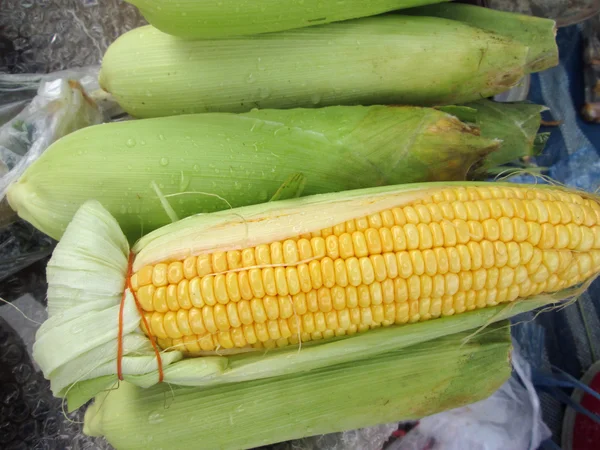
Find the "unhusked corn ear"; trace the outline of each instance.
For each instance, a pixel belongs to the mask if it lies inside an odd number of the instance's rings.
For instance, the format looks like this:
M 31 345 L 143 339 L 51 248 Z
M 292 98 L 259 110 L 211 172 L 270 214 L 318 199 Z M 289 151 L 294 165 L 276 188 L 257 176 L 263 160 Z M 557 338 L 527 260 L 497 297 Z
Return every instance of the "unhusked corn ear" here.
M 161 348 L 179 350 L 192 355 L 221 348 L 278 347 L 361 332 L 374 328 L 427 320 L 510 302 L 544 293 L 553 293 L 583 282 L 600 272 L 600 205 L 594 200 L 558 189 L 492 186 L 488 187 L 451 187 L 428 191 L 427 195 L 413 202 L 335 224 L 328 228 L 246 248 L 198 255 L 144 266 L 132 275 L 131 284 L 149 325 L 145 332 L 156 337 Z
M 189 39 L 218 39 L 300 28 L 384 13 L 390 11 L 444 1 L 440 0 L 349 0 L 341 3 L 337 0 L 308 0 L 285 2 L 278 0 L 260 0 L 260 2 L 241 2 L 237 0 L 214 1 L 210 0 L 198 0 L 174 2 L 169 0 L 127 0 L 139 8 L 145 19 L 151 24 L 164 32 L 172 35 Z
M 286 31 L 222 40 L 183 40 L 164 33 L 150 26 L 134 29 L 119 37 L 108 49 L 103 58 L 99 81 L 103 89 L 111 93 L 122 108 L 137 118 L 208 112 L 242 112 L 257 108 L 282 109 L 300 107 L 310 108 L 334 105 L 377 104 L 439 105 L 463 103 L 489 97 L 509 89 L 531 70 L 528 59 L 529 46 L 499 33 L 492 33 L 464 22 L 432 17 L 405 16 L 390 14 Z M 527 28 L 528 41 L 542 41 L 554 46 L 554 36 Z
M 58 240 L 79 207 L 90 198 L 97 199 L 116 219 L 131 243 L 142 235 L 169 223 L 172 217 L 165 213 L 164 199 L 168 201 L 177 217 L 181 219 L 196 214 L 266 202 L 277 194 L 284 185 L 293 192 L 290 197 L 385 185 L 427 181 L 464 180 L 470 167 L 498 148 L 500 135 L 482 139 L 478 128 L 472 127 L 447 114 L 432 108 L 373 106 L 334 106 L 320 109 L 257 110 L 242 114 L 201 114 L 104 124 L 85 128 L 69 135 L 52 145 L 7 191 L 7 200 L 16 212 L 43 232 Z M 304 183 L 293 184 L 300 174 Z

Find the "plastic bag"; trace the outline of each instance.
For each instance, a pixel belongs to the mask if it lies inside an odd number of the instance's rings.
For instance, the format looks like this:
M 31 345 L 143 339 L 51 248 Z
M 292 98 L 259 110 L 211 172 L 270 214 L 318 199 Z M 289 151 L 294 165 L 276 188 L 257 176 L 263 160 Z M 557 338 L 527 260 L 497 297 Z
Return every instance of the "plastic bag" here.
M 512 354 L 513 375 L 500 389 L 487 399 L 468 406 L 444 412 L 424 418 L 403 439 L 392 444 L 387 450 L 534 450 L 552 434 L 542 420 L 539 399 L 531 381 L 531 369 L 515 348 Z
M 35 97 L 22 111 L 0 128 L 0 174 L 2 178 L 0 182 L 0 198 L 4 197 L 7 187 L 21 175 L 29 165 L 41 155 L 49 145 L 63 136 L 73 131 L 90 125 L 102 123 L 104 119 L 103 112 L 96 102 L 89 97 L 79 82 L 68 78 L 58 78 L 51 81 L 43 81 L 39 88 Z

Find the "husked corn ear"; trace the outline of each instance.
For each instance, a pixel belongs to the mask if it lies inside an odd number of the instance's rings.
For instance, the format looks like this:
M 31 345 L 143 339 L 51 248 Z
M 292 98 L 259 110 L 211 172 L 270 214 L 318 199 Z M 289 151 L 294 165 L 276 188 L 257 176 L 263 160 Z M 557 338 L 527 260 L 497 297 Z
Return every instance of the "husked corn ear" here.
M 523 187 L 470 187 L 466 188 L 442 188 L 418 201 L 338 224 L 330 228 L 244 249 L 210 253 L 144 266 L 132 275 L 131 284 L 149 327 L 145 332 L 156 337 L 161 348 L 180 350 L 192 356 L 221 348 L 278 347 L 361 332 L 377 327 L 421 321 L 500 304 L 544 293 L 552 293 L 579 284 L 600 271 L 600 207 L 597 202 L 557 189 L 538 189 Z

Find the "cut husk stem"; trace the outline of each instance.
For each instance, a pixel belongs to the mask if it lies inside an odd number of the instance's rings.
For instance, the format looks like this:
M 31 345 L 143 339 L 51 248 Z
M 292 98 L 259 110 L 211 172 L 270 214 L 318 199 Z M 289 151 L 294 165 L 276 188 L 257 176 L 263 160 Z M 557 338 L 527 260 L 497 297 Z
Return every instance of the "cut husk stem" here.
M 492 394 L 510 375 L 509 353 L 511 348 L 508 328 L 500 324 L 462 344 L 467 333 L 455 334 L 364 359 L 288 376 L 205 388 L 170 387 L 163 384 L 149 389 L 142 389 L 125 382 L 116 389 L 99 395 L 85 414 L 84 434 L 104 437 L 119 450 L 146 450 L 150 448 L 168 448 L 172 450 L 211 449 L 245 449 L 292 439 L 402 420 L 413 420 L 438 412 L 478 401 Z
M 71 409 L 79 406 L 116 379 L 118 311 L 127 273 L 129 246 L 116 221 L 98 202 L 89 201 L 78 211 L 48 265 L 48 298 L 49 318 L 39 330 L 34 347 L 34 358 L 50 381 L 53 394 L 68 398 Z M 313 196 L 275 202 L 204 215 L 193 216 L 157 230 L 138 241 L 134 248 L 133 271 L 157 262 L 182 259 L 188 256 L 243 248 L 284 239 L 317 230 L 358 217 L 413 202 L 441 187 L 489 186 L 490 183 L 457 183 L 427 183 L 376 188 Z M 265 354 L 244 354 L 184 359 L 180 351 L 161 352 L 165 381 L 173 384 L 203 386 L 274 377 L 358 360 L 370 355 L 391 351 L 450 333 L 478 328 L 540 306 L 558 302 L 575 294 L 572 288 L 554 293 L 532 297 L 509 304 L 416 324 L 391 327 L 316 345 L 304 345 L 302 350 L 271 351 Z M 158 382 L 157 361 L 149 341 L 139 328 L 140 318 L 132 294 L 126 290 L 123 320 L 123 375 L 130 382 L 146 388 Z M 540 191 L 551 186 L 527 186 Z M 510 183 L 494 183 L 493 186 L 516 186 Z
M 237 0 L 214 1 L 210 0 L 182 0 L 175 2 L 168 0 L 126 0 L 138 7 L 145 19 L 155 27 L 166 33 L 188 39 L 215 39 L 272 32 L 318 25 L 339 21 L 374 15 L 390 11 L 448 0 L 346 0 L 341 7 L 338 0 L 305 0 L 299 1 L 261 0 L 257 2 L 241 2 Z
M 136 117 L 150 117 L 201 112 L 243 112 L 255 108 L 285 108 L 364 104 L 395 104 L 434 105 L 464 103 L 507 91 L 532 69 L 528 61 L 529 47 L 515 39 L 462 22 L 442 18 L 389 14 L 314 27 L 225 40 L 187 41 L 165 34 L 150 26 L 135 29 L 122 36 L 110 46 L 104 57 L 100 78 L 101 86 L 113 95 L 126 111 Z M 542 40 L 547 47 L 554 45 L 554 39 L 531 26 L 528 41 Z M 495 12 L 490 10 L 489 21 L 493 21 Z
M 479 137 L 480 130 L 440 111 L 429 108 L 374 106 L 339 106 L 319 109 L 258 110 L 243 114 L 214 113 L 122 122 L 93 126 L 68 135 L 51 146 L 7 191 L 10 205 L 20 216 L 51 237 L 59 239 L 78 208 L 89 198 L 97 199 L 117 220 L 130 242 L 173 220 L 167 205 L 178 218 L 264 202 L 276 195 L 282 186 L 301 175 L 304 179 L 302 194 L 307 195 L 384 185 L 426 181 L 464 180 L 469 169 L 501 145 L 497 139 Z

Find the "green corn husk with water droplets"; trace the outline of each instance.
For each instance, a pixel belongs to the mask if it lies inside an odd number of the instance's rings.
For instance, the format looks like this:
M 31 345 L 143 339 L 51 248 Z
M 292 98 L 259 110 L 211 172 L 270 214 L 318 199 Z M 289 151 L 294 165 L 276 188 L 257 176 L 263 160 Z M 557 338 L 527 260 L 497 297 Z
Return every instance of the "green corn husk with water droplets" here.
M 176 2 L 169 0 L 126 0 L 138 8 L 148 22 L 165 33 L 189 39 L 207 39 L 266 33 L 311 26 L 374 15 L 390 11 L 449 0 L 274 0 L 246 1 L 234 0 L 180 0 Z
M 150 117 L 207 112 L 244 112 L 256 108 L 289 108 L 340 105 L 407 104 L 427 106 L 470 102 L 506 91 L 518 83 L 525 74 L 551 67 L 557 63 L 557 49 L 554 36 L 554 22 L 530 17 L 531 24 L 523 25 L 521 16 L 483 9 L 484 26 L 479 28 L 477 20 L 455 20 L 439 17 L 392 14 L 268 34 L 218 40 L 188 41 L 164 33 L 150 26 L 138 28 L 123 35 L 109 47 L 104 57 L 100 77 L 100 85 L 113 95 L 124 110 L 136 117 Z M 524 27 L 520 32 L 514 31 L 519 25 Z M 451 12 L 454 5 L 450 4 L 445 6 Z
M 84 434 L 104 437 L 118 450 L 138 450 L 165 448 L 172 450 L 223 449 L 245 449 L 292 439 L 402 420 L 416 420 L 427 415 L 479 401 L 492 394 L 510 375 L 509 353 L 511 348 L 508 328 L 502 322 L 465 342 L 468 332 L 443 337 L 373 357 L 289 376 L 203 388 L 169 387 L 163 383 L 146 389 L 124 382 L 116 389 L 100 394 L 85 415 Z
M 497 138 L 481 137 L 479 127 L 469 125 L 446 113 L 430 108 L 371 106 L 285 110 L 258 110 L 243 114 L 214 113 L 130 121 L 89 127 L 68 135 L 51 146 L 8 190 L 7 196 L 11 206 L 23 218 L 47 234 L 58 239 L 78 208 L 88 199 L 97 199 L 116 218 L 130 241 L 174 220 L 197 214 L 264 202 L 268 200 L 384 185 L 428 181 L 464 180 L 469 169 L 501 145 Z

